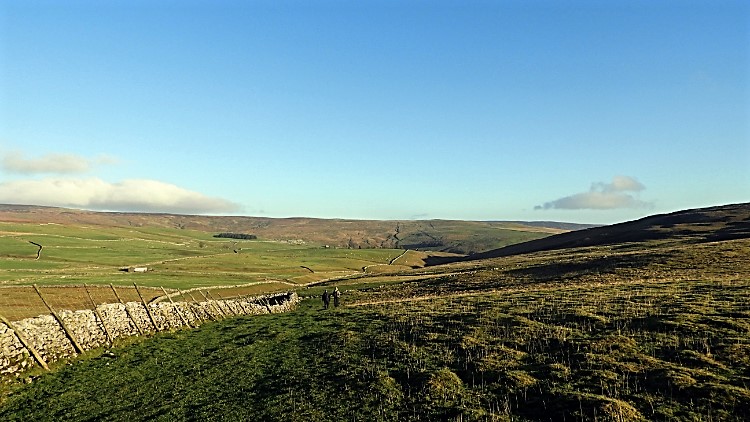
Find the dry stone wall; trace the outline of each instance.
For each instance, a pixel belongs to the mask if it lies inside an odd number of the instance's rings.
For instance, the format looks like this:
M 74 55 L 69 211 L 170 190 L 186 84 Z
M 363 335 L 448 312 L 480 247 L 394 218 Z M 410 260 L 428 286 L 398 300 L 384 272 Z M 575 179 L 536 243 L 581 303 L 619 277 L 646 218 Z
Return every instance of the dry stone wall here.
M 138 302 L 100 304 L 94 310 L 58 311 L 57 315 L 62 321 L 62 325 L 54 315 L 42 315 L 13 322 L 0 322 L 0 378 L 14 377 L 35 366 L 42 365 L 77 355 L 79 348 L 86 350 L 108 345 L 119 338 L 198 326 L 205 321 L 221 319 L 237 315 L 252 315 L 285 312 L 294 308 L 300 300 L 294 292 L 281 294 L 221 300 L 209 300 L 201 302 L 160 302 L 147 304 L 148 309 Z

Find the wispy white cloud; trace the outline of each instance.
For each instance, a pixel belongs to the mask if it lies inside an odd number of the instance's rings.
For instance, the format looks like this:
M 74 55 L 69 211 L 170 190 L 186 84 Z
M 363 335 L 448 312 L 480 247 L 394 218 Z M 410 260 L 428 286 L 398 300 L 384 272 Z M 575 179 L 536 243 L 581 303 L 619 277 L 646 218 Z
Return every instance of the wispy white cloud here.
M 72 154 L 65 154 L 53 153 L 34 158 L 27 158 L 23 152 L 17 151 L 5 153 L 0 161 L 0 167 L 4 172 L 27 175 L 52 174 L 78 174 L 90 171 L 94 166 L 102 164 L 112 164 L 117 161 L 115 158 L 103 155 L 94 159 L 90 159 Z
M 211 197 L 160 181 L 136 179 L 126 180 L 116 183 L 109 183 L 97 178 L 77 179 L 60 179 L 50 178 L 39 180 L 20 180 L 0 183 L 0 203 L 4 203 L 69 207 L 97 210 L 118 211 L 157 212 L 189 214 L 211 214 L 232 213 L 240 211 L 241 207 L 237 204 L 221 198 Z
M 535 207 L 536 210 L 545 209 L 585 209 L 604 210 L 634 208 L 650 208 L 653 204 L 649 202 L 641 201 L 632 194 L 645 190 L 645 186 L 634 178 L 627 176 L 615 176 L 611 183 L 596 182 L 592 184 L 589 191 L 575 194 L 554 200 Z

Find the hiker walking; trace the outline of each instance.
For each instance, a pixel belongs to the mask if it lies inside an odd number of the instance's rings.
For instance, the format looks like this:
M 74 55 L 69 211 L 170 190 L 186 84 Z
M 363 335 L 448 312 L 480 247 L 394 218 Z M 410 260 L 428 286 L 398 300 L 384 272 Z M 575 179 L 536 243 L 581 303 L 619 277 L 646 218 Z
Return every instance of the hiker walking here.
M 328 309 L 330 301 L 330 295 L 327 291 L 327 289 L 323 291 L 322 298 L 324 306 L 324 309 Z
M 340 303 L 340 299 L 341 293 L 338 288 L 337 286 L 332 294 L 332 295 L 334 299 L 334 306 L 337 307 L 338 307 Z

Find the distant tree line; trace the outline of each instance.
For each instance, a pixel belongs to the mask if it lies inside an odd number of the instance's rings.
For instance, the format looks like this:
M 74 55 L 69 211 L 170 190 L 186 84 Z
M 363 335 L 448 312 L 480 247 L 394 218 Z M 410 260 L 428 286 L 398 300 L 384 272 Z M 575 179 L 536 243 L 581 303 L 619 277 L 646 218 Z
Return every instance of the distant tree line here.
M 252 240 L 257 239 L 257 236 L 252 234 L 234 233 L 220 233 L 215 235 L 212 237 L 219 238 L 226 238 L 237 239 Z

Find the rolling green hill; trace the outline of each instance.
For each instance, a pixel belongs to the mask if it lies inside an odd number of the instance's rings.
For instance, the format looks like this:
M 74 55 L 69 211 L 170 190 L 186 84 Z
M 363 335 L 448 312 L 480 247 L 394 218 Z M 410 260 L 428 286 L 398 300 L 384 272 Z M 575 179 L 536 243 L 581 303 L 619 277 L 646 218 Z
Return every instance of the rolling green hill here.
M 589 226 L 583 225 L 564 225 L 562 229 L 557 222 L 547 224 L 515 222 L 481 222 L 446 220 L 417 220 L 395 221 L 298 218 L 275 218 L 232 216 L 202 216 L 138 213 L 94 212 L 59 208 L 15 205 L 0 205 L 0 221 L 26 223 L 54 223 L 64 225 L 128 228 L 133 229 L 155 228 L 185 230 L 215 234 L 225 232 L 252 234 L 263 240 L 292 241 L 357 249 L 376 248 L 430 250 L 466 254 L 479 252 Z
M 131 344 L 82 356 L 72 365 L 59 364 L 50 373 L 32 372 L 27 381 L 6 386 L 0 400 L 0 420 L 161 420 L 165 421 L 226 420 L 520 421 L 578 420 L 591 421 L 745 421 L 750 411 L 750 240 L 747 234 L 748 206 L 741 204 L 652 217 L 632 223 L 595 229 L 597 242 L 587 241 L 532 246 L 528 250 L 428 267 L 406 268 L 395 273 L 373 272 L 297 290 L 305 298 L 297 310 L 284 314 L 235 318 L 202 325 L 199 329 L 166 333 Z M 335 285 L 343 291 L 343 306 L 323 311 L 318 295 Z

